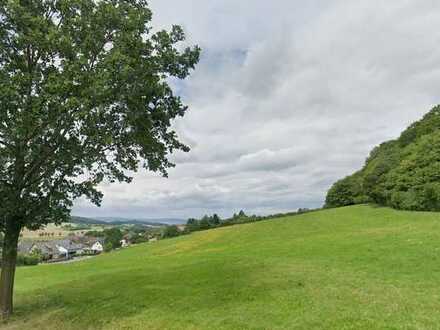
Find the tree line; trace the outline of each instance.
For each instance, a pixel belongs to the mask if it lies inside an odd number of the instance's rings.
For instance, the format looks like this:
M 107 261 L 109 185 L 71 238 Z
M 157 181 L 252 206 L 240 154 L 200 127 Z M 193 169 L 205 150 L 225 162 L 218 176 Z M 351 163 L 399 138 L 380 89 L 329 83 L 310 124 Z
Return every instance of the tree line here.
M 173 225 L 165 227 L 160 238 L 170 238 L 191 233 L 193 232 L 200 231 L 241 224 L 256 222 L 265 220 L 297 215 L 313 211 L 307 208 L 301 208 L 294 212 L 280 213 L 266 216 L 252 215 L 247 215 L 242 209 L 238 213 L 234 213 L 232 217 L 223 219 L 217 214 L 210 215 L 206 215 L 199 219 L 193 218 L 189 218 L 185 226 L 184 230 L 180 230 L 177 225 Z

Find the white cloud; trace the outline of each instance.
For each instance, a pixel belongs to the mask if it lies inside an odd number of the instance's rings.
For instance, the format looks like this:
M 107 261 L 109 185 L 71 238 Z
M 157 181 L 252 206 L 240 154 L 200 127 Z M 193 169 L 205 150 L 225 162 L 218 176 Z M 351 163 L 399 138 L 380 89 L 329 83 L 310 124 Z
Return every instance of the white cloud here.
M 74 211 L 85 215 L 106 214 L 128 216 L 199 216 L 206 212 L 228 215 L 242 208 L 250 212 L 267 213 L 321 205 L 328 187 L 333 181 L 360 167 L 371 148 L 384 140 L 395 137 L 411 122 L 417 119 L 439 101 L 438 88 L 440 80 L 440 4 L 436 1 L 323 1 L 296 1 L 288 0 L 268 1 L 196 0 L 189 1 L 151 0 L 155 26 L 164 27 L 177 23 L 183 25 L 191 43 L 199 43 L 203 49 L 203 57 L 196 71 L 188 81 L 174 83 L 190 108 L 189 115 L 175 123 L 180 135 L 192 148 L 191 153 L 174 155 L 178 168 L 171 170 L 169 180 L 149 174 L 138 174 L 133 184 L 106 186 L 103 208 L 98 211 L 80 202 Z

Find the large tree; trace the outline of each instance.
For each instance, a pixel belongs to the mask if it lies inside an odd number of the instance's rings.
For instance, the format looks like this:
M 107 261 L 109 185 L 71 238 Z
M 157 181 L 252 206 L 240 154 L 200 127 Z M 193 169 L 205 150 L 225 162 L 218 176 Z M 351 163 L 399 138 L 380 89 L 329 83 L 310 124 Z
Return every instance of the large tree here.
M 0 231 L 4 233 L 0 287 L 0 307 L 3 317 L 7 318 L 12 312 L 13 287 L 19 234 L 23 228 L 36 229 L 48 223 L 59 223 L 68 219 L 73 200 L 83 195 L 98 206 L 102 198 L 97 186 L 104 180 L 130 182 L 130 173 L 142 167 L 165 175 L 172 164 L 166 156 L 175 150 L 189 151 L 179 140 L 171 127 L 172 119 L 185 114 L 186 108 L 169 86 L 170 79 L 185 79 L 198 61 L 200 51 L 198 47 L 183 48 L 184 32 L 176 25 L 169 31 L 154 32 L 150 25 L 152 14 L 144 0 L 0 0 Z

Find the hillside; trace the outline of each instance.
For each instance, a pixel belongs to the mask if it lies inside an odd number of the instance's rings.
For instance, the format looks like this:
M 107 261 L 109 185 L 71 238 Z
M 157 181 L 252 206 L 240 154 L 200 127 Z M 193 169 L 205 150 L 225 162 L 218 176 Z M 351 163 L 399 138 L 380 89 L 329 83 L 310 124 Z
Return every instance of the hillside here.
M 200 232 L 178 238 L 137 246 L 81 262 L 61 265 L 47 265 L 17 269 L 16 296 L 16 313 L 10 323 L 4 329 L 275 329 L 431 329 L 438 328 L 440 303 L 440 215 L 433 213 L 418 213 L 365 206 L 354 206 L 310 213 L 297 216 Z
M 398 139 L 386 142 L 375 148 L 367 159 L 364 167 L 359 171 L 335 183 L 328 192 L 326 202 L 326 207 L 336 207 L 371 202 L 399 209 L 425 211 L 440 211 L 440 106 L 436 106 L 421 119 L 413 124 L 403 132 Z

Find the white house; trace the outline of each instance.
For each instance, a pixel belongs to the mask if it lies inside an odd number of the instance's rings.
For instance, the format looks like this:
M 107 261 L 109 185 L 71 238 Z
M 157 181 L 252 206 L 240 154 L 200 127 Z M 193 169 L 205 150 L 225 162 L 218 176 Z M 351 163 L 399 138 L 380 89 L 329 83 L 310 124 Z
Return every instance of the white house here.
M 90 250 L 97 254 L 103 252 L 104 249 L 102 243 L 100 241 L 96 241 L 91 247 Z
M 59 255 L 65 256 L 67 258 L 69 257 L 69 253 L 68 249 L 60 245 L 56 245 L 56 247 L 58 251 Z
M 128 247 L 129 245 L 128 241 L 126 239 L 122 239 L 120 242 L 122 248 Z

